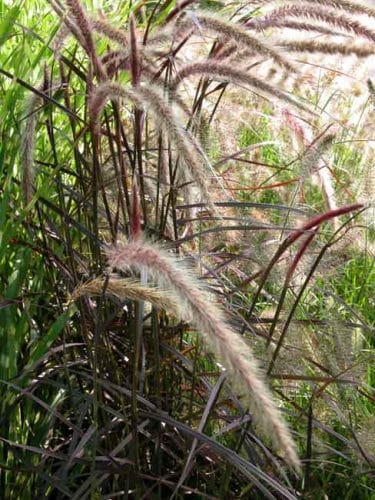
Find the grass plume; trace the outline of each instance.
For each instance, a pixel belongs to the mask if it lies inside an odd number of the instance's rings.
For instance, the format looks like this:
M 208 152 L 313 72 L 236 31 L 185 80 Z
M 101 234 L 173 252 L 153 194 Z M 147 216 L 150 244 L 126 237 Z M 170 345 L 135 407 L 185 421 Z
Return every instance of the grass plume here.
M 369 29 L 363 24 L 349 16 L 340 13 L 340 14 L 333 10 L 321 7 L 287 5 L 273 11 L 264 18 L 260 20 L 259 26 L 266 27 L 278 26 L 280 20 L 288 18 L 298 18 L 298 20 L 305 18 L 320 22 L 326 23 L 334 28 L 357 36 L 366 38 L 373 42 L 375 41 L 375 32 Z
M 254 29 L 258 31 L 263 31 L 270 27 L 277 28 L 287 28 L 292 30 L 313 32 L 318 33 L 325 35 L 340 35 L 340 33 L 331 29 L 327 27 L 316 24 L 307 23 L 300 20 L 296 21 L 292 19 L 271 17 L 273 19 L 263 18 L 254 18 L 249 21 L 247 21 L 246 25 L 248 29 Z
M 87 53 L 92 63 L 94 69 L 99 79 L 105 79 L 106 77 L 105 71 L 97 55 L 95 46 L 92 34 L 93 34 L 92 24 L 86 11 L 79 0 L 66 0 L 66 3 L 69 9 L 71 15 L 79 29 L 84 41 L 83 46 Z
M 207 299 L 206 295 L 189 273 L 177 260 L 153 244 L 143 241 L 136 241 L 126 244 L 120 243 L 106 250 L 109 266 L 125 272 L 131 270 L 139 272 L 146 271 L 151 278 L 158 284 L 167 288 L 179 298 L 181 311 L 188 311 L 197 330 L 202 333 L 221 358 L 234 377 L 243 384 L 250 393 L 251 408 L 256 422 L 273 443 L 283 454 L 287 462 L 298 471 L 300 466 L 294 442 L 278 408 L 273 401 L 271 393 L 265 384 L 259 370 L 258 364 L 246 342 L 230 328 L 223 318 L 222 312 L 214 303 Z
M 111 40 L 115 42 L 123 49 L 127 48 L 129 45 L 129 38 L 127 32 L 126 32 L 115 27 L 104 19 L 102 18 L 92 18 L 91 23 L 94 30 L 95 31 L 104 35 Z
M 349 0 L 303 0 L 304 3 L 309 4 L 318 5 L 324 8 L 329 7 L 336 10 L 341 10 L 347 12 L 351 14 L 366 15 L 370 17 L 375 17 L 375 9 L 367 5 L 358 2 L 354 2 Z M 294 1 L 300 4 L 302 0 L 287 0 L 291 3 Z
M 186 78 L 198 74 L 203 74 L 215 79 L 222 81 L 230 82 L 237 85 L 250 87 L 256 91 L 259 91 L 276 98 L 280 101 L 287 103 L 310 114 L 312 113 L 311 109 L 290 96 L 286 93 L 271 85 L 262 79 L 255 77 L 248 73 L 240 69 L 236 69 L 229 65 L 210 61 L 205 61 L 191 64 L 184 67 L 177 73 L 171 87 L 174 92 L 179 84 Z
M 318 53 L 334 55 L 338 54 L 346 56 L 355 55 L 360 58 L 365 58 L 375 54 L 375 47 L 369 44 L 369 45 L 353 43 L 343 43 L 328 41 L 330 42 L 323 42 L 312 40 L 295 40 L 291 41 L 281 41 L 279 45 L 292 52 L 299 52 Z
M 93 40 L 92 35 L 92 27 L 87 13 L 83 7 L 79 0 L 66 0 L 66 4 L 68 8 L 71 15 L 79 29 L 85 42 L 85 47 L 88 54 L 91 58 L 95 53 L 95 49 Z
M 189 170 L 191 179 L 197 182 L 201 192 L 207 203 L 211 198 L 208 181 L 210 169 L 212 173 L 212 168 L 208 160 L 194 137 L 186 131 L 180 122 L 174 109 L 166 100 L 159 89 L 151 85 L 139 86 L 131 89 L 120 85 L 116 83 L 104 83 L 93 91 L 90 100 L 90 115 L 95 129 L 99 130 L 99 118 L 102 110 L 107 100 L 111 98 L 117 98 L 121 97 L 129 99 L 141 109 L 147 108 L 153 112 L 155 117 L 155 124 L 166 132 L 176 148 L 176 150 Z
M 70 301 L 74 301 L 83 296 L 94 296 L 99 297 L 103 294 L 114 297 L 122 301 L 127 300 L 145 301 L 149 302 L 155 307 L 172 313 L 177 316 L 178 314 L 178 306 L 172 295 L 166 291 L 159 289 L 155 287 L 142 285 L 139 281 L 133 278 L 123 278 L 115 273 L 108 276 L 102 276 L 86 282 L 75 288 L 69 298 Z
M 25 124 L 21 138 L 21 146 L 20 151 L 22 167 L 21 185 L 24 197 L 24 201 L 26 205 L 31 201 L 33 194 L 35 179 L 34 156 L 38 110 L 43 105 L 43 99 L 38 93 L 33 93 L 28 100 L 25 111 L 26 113 Z M 46 71 L 45 70 L 43 82 L 39 85 L 37 89 L 42 92 L 47 92 L 49 88 L 49 79 Z
M 213 31 L 222 37 L 234 41 L 240 46 L 251 50 L 273 60 L 282 67 L 291 72 L 295 72 L 296 68 L 276 50 L 255 36 L 252 35 L 240 26 L 233 23 L 229 23 L 211 15 L 204 13 L 191 13 L 193 14 L 184 15 L 182 22 L 189 22 L 189 24 L 206 30 Z
M 59 57 L 59 53 L 62 47 L 63 42 L 66 37 L 68 32 L 72 33 L 77 40 L 83 48 L 86 48 L 86 42 L 84 38 L 80 29 L 76 23 L 75 19 L 67 12 L 61 7 L 60 3 L 55 0 L 51 0 L 51 5 L 53 9 L 59 17 L 62 23 L 62 26 L 55 36 L 54 46 L 55 44 L 59 50 L 56 52 L 56 56 Z M 65 26 L 65 28 L 62 27 Z

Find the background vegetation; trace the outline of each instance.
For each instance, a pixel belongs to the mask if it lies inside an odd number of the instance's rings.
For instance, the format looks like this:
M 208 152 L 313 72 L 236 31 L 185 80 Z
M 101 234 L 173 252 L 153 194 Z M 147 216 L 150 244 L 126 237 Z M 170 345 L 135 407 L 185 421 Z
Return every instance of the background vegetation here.
M 375 11 L 371 3 L 327 0 L 231 2 L 84 0 L 1 0 L 0 5 L 0 407 L 0 497 L 5 499 L 62 498 L 312 498 L 372 499 L 375 495 L 374 332 L 374 93 Z M 251 353 L 258 359 L 275 403 L 268 406 L 268 388 L 254 385 L 258 375 Z M 285 419 L 290 429 L 281 440 L 277 430 Z M 302 465 L 292 457 L 295 445 Z M 217 304 L 226 312 L 223 320 Z

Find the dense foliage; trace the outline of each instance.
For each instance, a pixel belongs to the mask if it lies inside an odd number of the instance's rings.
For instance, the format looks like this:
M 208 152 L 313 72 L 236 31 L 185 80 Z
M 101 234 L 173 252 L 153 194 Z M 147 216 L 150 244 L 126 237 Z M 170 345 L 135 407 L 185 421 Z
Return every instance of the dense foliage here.
M 370 3 L 345 0 L 254 1 L 243 4 L 187 0 L 132 3 L 121 0 L 18 0 L 0 3 L 0 186 L 0 499 L 161 498 L 323 498 L 370 499 L 375 494 L 374 331 L 375 270 L 374 265 L 374 86 L 371 72 L 375 57 L 374 9 Z

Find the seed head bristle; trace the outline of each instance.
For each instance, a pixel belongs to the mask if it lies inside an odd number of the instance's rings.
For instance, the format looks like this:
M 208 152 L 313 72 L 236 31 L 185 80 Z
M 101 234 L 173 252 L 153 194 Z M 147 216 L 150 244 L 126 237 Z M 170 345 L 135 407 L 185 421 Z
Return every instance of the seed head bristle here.
M 322 53 L 327 54 L 339 54 L 348 56 L 355 55 L 361 58 L 365 58 L 375 54 L 375 47 L 369 44 L 370 45 L 351 43 L 327 42 L 323 42 L 312 40 L 296 40 L 294 41 L 280 41 L 279 45 L 283 47 L 289 51 L 296 52 Z
M 164 128 L 189 171 L 191 179 L 195 181 L 199 187 L 205 201 L 216 214 L 217 210 L 212 201 L 212 193 L 209 189 L 209 174 L 216 176 L 209 161 L 195 137 L 186 130 L 180 122 L 173 106 L 164 98 L 159 89 L 150 85 L 138 87 L 137 91 L 161 122 Z
M 271 17 L 273 18 L 253 18 L 245 24 L 248 29 L 254 29 L 258 31 L 263 31 L 270 27 L 275 28 L 287 28 L 292 30 L 314 32 L 319 33 L 325 35 L 339 35 L 342 34 L 329 28 L 321 25 L 308 23 L 300 21 L 294 21 L 293 19 L 281 18 Z
M 331 9 L 310 6 L 292 5 L 286 5 L 269 13 L 266 17 L 260 19 L 260 25 L 265 22 L 267 27 L 272 27 L 276 22 L 276 27 L 281 19 L 294 18 L 302 19 L 305 18 L 325 23 L 337 29 L 342 30 L 346 33 L 350 33 L 362 37 L 366 38 L 373 42 L 375 41 L 375 32 L 366 27 L 366 26 L 355 19 Z
M 275 446 L 282 451 L 288 463 L 298 471 L 300 466 L 294 442 L 278 408 L 273 401 L 271 393 L 262 378 L 257 362 L 245 341 L 231 329 L 224 319 L 221 311 L 207 296 L 191 275 L 191 273 L 176 260 L 153 244 L 143 241 L 137 241 L 126 244 L 120 243 L 106 250 L 109 265 L 122 271 L 131 270 L 139 272 L 145 271 L 158 284 L 171 290 L 178 300 L 181 311 L 189 311 L 194 325 L 215 350 L 235 378 L 243 384 L 250 393 L 251 408 L 256 422 L 270 438 Z
M 208 185 L 208 173 L 212 168 L 202 149 L 194 137 L 188 133 L 180 122 L 173 106 L 167 102 L 162 93 L 159 89 L 151 85 L 128 88 L 115 83 L 106 82 L 95 89 L 90 98 L 90 116 L 94 126 L 94 130 L 98 131 L 99 127 L 99 117 L 107 99 L 122 97 L 130 99 L 141 109 L 147 108 L 151 110 L 155 116 L 155 125 L 165 131 L 175 146 L 178 153 L 189 170 L 191 178 L 196 181 L 205 200 L 216 213 L 217 211 L 216 207 L 211 207 L 212 192 L 210 193 Z M 180 169 L 180 174 L 184 173 Z
M 66 0 L 66 3 L 75 22 L 78 27 L 84 41 L 83 47 L 86 51 L 91 61 L 94 72 L 100 80 L 105 80 L 107 76 L 104 68 L 102 65 L 100 60 L 97 55 L 92 34 L 92 23 L 86 11 L 79 0 Z
M 178 317 L 178 306 L 171 294 L 164 290 L 159 289 L 153 286 L 144 286 L 137 280 L 133 278 L 123 278 L 116 274 L 110 274 L 108 277 L 102 276 L 86 282 L 75 288 L 69 298 L 69 301 L 74 301 L 83 296 L 101 296 L 104 290 L 106 295 L 110 295 L 122 301 L 127 300 L 148 301 L 158 309 L 162 309 L 172 313 Z
M 86 43 L 80 29 L 77 25 L 75 21 L 67 12 L 63 10 L 59 3 L 55 0 L 51 0 L 51 5 L 54 10 L 60 18 L 62 23 L 63 23 L 77 40 L 82 47 L 86 48 Z M 59 36 L 59 31 L 55 38 Z
M 319 5 L 323 7 L 328 7 L 339 10 L 345 11 L 352 14 L 365 15 L 371 17 L 375 17 L 375 9 L 364 4 L 358 2 L 354 2 L 349 0 L 302 0 L 305 3 L 310 4 L 315 4 Z M 297 2 L 301 5 L 301 0 L 292 0 L 288 0 L 288 2 Z
M 94 43 L 92 37 L 92 30 L 90 21 L 88 16 L 85 10 L 79 0 L 66 0 L 66 4 L 77 26 L 78 26 L 85 41 L 87 53 L 91 56 L 95 53 Z
M 247 48 L 260 54 L 267 57 L 271 57 L 275 62 L 289 71 L 296 72 L 298 69 L 287 60 L 275 49 L 248 32 L 240 26 L 233 23 L 229 23 L 214 16 L 203 13 L 195 13 L 184 17 L 185 18 L 185 22 L 212 31 L 229 40 L 232 40 L 244 48 Z
M 303 171 L 310 174 L 315 171 L 320 181 L 325 199 L 329 210 L 334 210 L 338 208 L 336 197 L 336 195 L 332 179 L 332 175 L 327 162 L 323 159 L 323 155 L 332 149 L 333 142 L 337 134 L 337 130 L 333 129 L 319 137 L 310 147 L 308 152 L 302 163 L 302 167 Z M 332 223 L 335 230 L 338 229 L 338 223 L 336 219 L 332 219 Z
M 243 70 L 234 68 L 228 64 L 217 63 L 217 62 L 206 61 L 184 66 L 176 75 L 174 81 L 171 86 L 173 93 L 177 87 L 185 78 L 198 74 L 204 74 L 216 79 L 233 83 L 239 85 L 245 85 L 276 98 L 282 102 L 285 102 L 312 115 L 311 109 L 277 88 L 272 86 L 265 81 L 255 77 Z
M 94 30 L 104 35 L 119 45 L 124 49 L 129 46 L 128 34 L 122 30 L 118 29 L 113 26 L 103 18 L 92 18 L 91 23 Z
M 309 147 L 304 155 L 302 160 L 302 164 L 301 175 L 303 176 L 307 175 L 311 175 L 314 171 L 318 169 L 318 165 L 319 161 L 323 154 L 329 150 L 332 146 L 332 144 L 336 136 L 336 132 L 332 131 L 324 134 L 313 142 Z
M 38 93 L 33 93 L 27 101 L 26 110 L 26 118 L 25 125 L 21 139 L 21 144 L 20 151 L 22 168 L 21 181 L 22 189 L 26 205 L 31 201 L 33 193 L 35 177 L 34 161 L 34 157 L 36 133 L 37 118 L 38 108 L 43 104 L 43 99 Z M 37 87 L 37 91 L 46 92 L 50 86 L 49 79 L 47 72 L 45 70 L 43 82 Z
M 300 120 L 287 109 L 283 109 L 283 122 L 292 133 L 292 140 L 296 140 L 298 145 L 297 150 L 303 149 L 307 143 L 306 130 Z
M 136 101 L 136 104 L 142 104 L 137 100 L 133 89 L 121 86 L 117 83 L 107 82 L 100 85 L 94 89 L 90 96 L 89 103 L 89 110 L 90 118 L 92 122 L 94 131 L 98 132 L 100 127 L 99 119 L 102 111 L 108 99 L 125 98 Z

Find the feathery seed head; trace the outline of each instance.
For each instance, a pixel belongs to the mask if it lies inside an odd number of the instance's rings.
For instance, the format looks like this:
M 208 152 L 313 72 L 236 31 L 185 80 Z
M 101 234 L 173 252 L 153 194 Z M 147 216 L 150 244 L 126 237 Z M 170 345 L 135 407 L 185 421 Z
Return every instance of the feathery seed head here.
M 283 452 L 288 463 L 299 470 L 299 462 L 294 443 L 278 409 L 273 401 L 271 393 L 264 382 L 259 370 L 258 364 L 246 342 L 230 328 L 223 318 L 221 310 L 211 301 L 207 297 L 203 290 L 180 263 L 158 247 L 145 241 L 137 240 L 126 244 L 120 243 L 106 250 L 109 266 L 121 270 L 146 271 L 156 283 L 171 290 L 178 299 L 180 306 L 181 315 L 185 315 L 184 311 L 188 311 L 197 330 L 202 333 L 222 359 L 225 365 L 236 379 L 240 381 L 250 392 L 251 407 L 256 421 L 268 435 L 274 444 Z
M 315 4 L 319 5 L 323 7 L 328 7 L 339 10 L 345 11 L 352 14 L 366 15 L 370 17 L 375 17 L 375 9 L 361 3 L 348 0 L 304 0 L 302 1 L 308 4 Z M 297 2 L 301 5 L 301 0 L 288 0 L 288 2 Z
M 313 40 L 297 40 L 295 41 L 281 41 L 280 45 L 289 51 L 298 52 L 321 53 L 334 55 L 335 54 L 339 54 L 347 56 L 352 55 L 356 55 L 357 57 L 364 58 L 371 56 L 375 54 L 375 47 L 371 45 L 367 45 L 354 43 L 341 43 L 329 41 L 330 42 L 321 42 Z
M 91 23 L 94 30 L 104 35 L 121 46 L 122 50 L 129 46 L 129 41 L 127 33 L 120 29 L 116 28 L 109 23 L 103 18 L 92 18 Z
M 79 0 L 66 0 L 66 3 L 72 16 L 82 35 L 85 41 L 85 47 L 90 57 L 94 56 L 95 51 L 92 36 L 91 24 L 88 16 L 86 11 L 81 4 Z
M 279 26 L 280 20 L 284 19 L 293 18 L 303 19 L 304 18 L 311 19 L 315 21 L 326 23 L 336 29 L 341 30 L 347 33 L 351 33 L 368 39 L 374 42 L 375 40 L 375 32 L 366 27 L 365 25 L 354 19 L 344 14 L 338 14 L 335 10 L 313 6 L 295 5 L 286 5 L 273 11 L 264 18 L 260 20 L 258 26 L 266 27 Z M 258 22 L 255 19 L 255 26 Z
M 198 74 L 204 74 L 216 79 L 223 81 L 227 81 L 239 85 L 246 85 L 257 91 L 263 92 L 267 95 L 278 98 L 278 100 L 286 102 L 310 114 L 312 113 L 311 109 L 277 88 L 258 78 L 240 69 L 235 69 L 228 64 L 211 61 L 190 64 L 184 67 L 176 74 L 175 79 L 171 86 L 172 92 L 175 92 L 177 87 L 185 78 Z
M 22 167 L 22 176 L 21 183 L 26 205 L 30 202 L 32 198 L 35 178 L 34 158 L 37 118 L 38 107 L 43 103 L 43 99 L 38 93 L 33 93 L 27 101 L 26 110 L 26 119 L 24 129 L 21 138 L 21 146 L 20 151 Z M 45 70 L 43 82 L 36 89 L 43 92 L 47 92 L 50 86 L 48 74 Z
M 277 51 L 248 32 L 240 26 L 222 20 L 217 17 L 204 13 L 198 13 L 194 12 L 189 15 L 184 17 L 184 23 L 189 23 L 201 29 L 205 29 L 213 31 L 228 40 L 233 40 L 236 44 L 267 57 L 271 57 L 275 62 L 289 71 L 295 72 L 298 70 Z
M 303 157 L 302 163 L 301 176 L 310 175 L 316 170 L 318 169 L 318 164 L 320 159 L 324 153 L 330 149 L 338 131 L 334 129 L 324 134 L 313 142 L 309 147 L 306 153 Z
M 170 293 L 152 286 L 144 286 L 137 280 L 133 278 L 123 278 L 116 274 L 110 274 L 108 277 L 102 276 L 86 282 L 75 288 L 69 298 L 69 301 L 74 301 L 83 296 L 101 296 L 104 289 L 106 295 L 112 296 L 122 301 L 127 300 L 147 301 L 157 308 L 165 310 L 172 313 L 177 316 L 178 314 L 178 307 L 176 302 Z
M 198 143 L 194 137 L 186 131 L 180 122 L 173 106 L 167 102 L 160 90 L 156 87 L 151 85 L 128 88 L 115 83 L 106 82 L 95 89 L 92 93 L 89 104 L 91 121 L 92 120 L 94 131 L 99 132 L 99 118 L 105 104 L 108 99 L 122 97 L 130 99 L 140 108 L 147 108 L 152 111 L 156 118 L 155 125 L 159 126 L 163 131 L 167 133 L 183 161 L 188 168 L 192 179 L 197 182 L 201 192 L 209 204 L 212 197 L 208 187 L 208 171 L 212 168 Z M 216 213 L 216 207 L 212 208 Z

